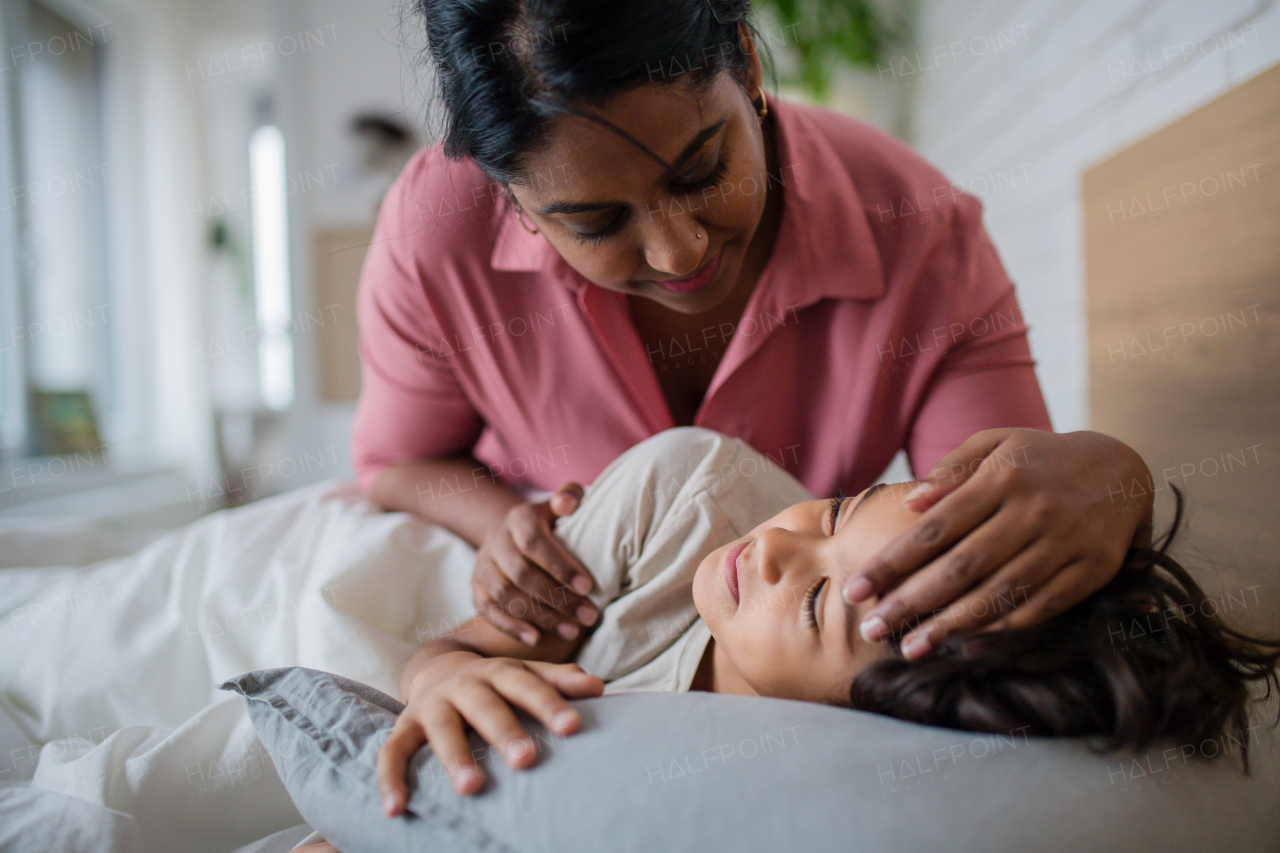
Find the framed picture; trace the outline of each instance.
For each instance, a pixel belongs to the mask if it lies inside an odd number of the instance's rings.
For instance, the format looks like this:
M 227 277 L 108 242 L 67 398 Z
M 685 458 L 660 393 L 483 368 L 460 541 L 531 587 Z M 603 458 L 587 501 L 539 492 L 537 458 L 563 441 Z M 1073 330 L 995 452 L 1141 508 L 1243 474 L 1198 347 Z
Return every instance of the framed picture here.
M 33 454 L 47 456 L 98 451 L 103 447 L 91 399 L 87 391 L 56 391 L 32 390 L 31 395 L 31 410 L 33 422 Z

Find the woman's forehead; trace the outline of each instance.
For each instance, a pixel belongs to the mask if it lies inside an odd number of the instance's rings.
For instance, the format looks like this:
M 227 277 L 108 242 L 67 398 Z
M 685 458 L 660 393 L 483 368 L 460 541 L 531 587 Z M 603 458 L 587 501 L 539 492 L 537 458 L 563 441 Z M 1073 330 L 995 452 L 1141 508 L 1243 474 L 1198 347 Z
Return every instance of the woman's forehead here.
M 539 204 L 561 200 L 557 193 L 594 190 L 603 183 L 622 183 L 639 169 L 647 176 L 664 174 L 664 164 L 675 164 L 702 132 L 728 120 L 729 105 L 723 80 L 699 95 L 680 91 L 671 86 L 641 85 L 616 96 L 604 106 L 582 110 L 603 120 L 607 124 L 569 113 L 556 117 L 543 145 L 523 159 L 527 177 L 516 185 Z M 644 151 L 645 147 L 662 160 L 661 164 Z

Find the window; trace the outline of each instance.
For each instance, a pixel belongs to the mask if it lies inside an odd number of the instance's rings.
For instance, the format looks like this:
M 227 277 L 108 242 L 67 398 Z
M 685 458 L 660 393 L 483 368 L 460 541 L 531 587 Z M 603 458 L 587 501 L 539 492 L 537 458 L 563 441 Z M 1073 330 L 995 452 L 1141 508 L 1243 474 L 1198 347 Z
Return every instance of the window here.
M 57 436 L 64 438 L 66 425 L 57 419 L 85 414 L 65 405 L 68 396 L 82 395 L 92 406 L 100 452 L 119 412 L 112 334 L 115 310 L 110 293 L 106 205 L 112 175 L 103 144 L 103 55 L 106 50 L 105 25 L 80 25 L 37 2 L 6 3 L 0 23 L 5 53 L 0 58 L 0 129 L 4 152 L 0 164 L 4 194 L 0 199 L 0 242 L 5 260 L 0 266 L 0 444 L 6 459 L 58 452 Z M 41 404 L 49 399 L 64 401 L 52 406 Z
M 294 398 L 294 371 L 292 338 L 290 269 L 289 264 L 286 185 L 285 144 L 283 134 L 273 125 L 262 125 L 250 136 L 249 155 L 252 203 L 253 256 L 257 322 L 261 335 L 258 348 L 259 375 L 258 382 L 263 402 L 273 410 L 286 410 Z

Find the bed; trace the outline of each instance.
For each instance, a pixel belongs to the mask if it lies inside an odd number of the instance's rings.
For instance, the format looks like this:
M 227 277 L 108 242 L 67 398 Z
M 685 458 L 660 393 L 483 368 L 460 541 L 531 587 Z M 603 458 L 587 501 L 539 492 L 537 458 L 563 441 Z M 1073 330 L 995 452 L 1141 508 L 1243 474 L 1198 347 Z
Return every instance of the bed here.
M 607 839 L 609 849 L 769 850 L 789 838 L 797 849 L 1129 850 L 1144 842 L 1165 850 L 1273 851 L 1280 832 L 1280 753 L 1266 721 L 1275 719 L 1276 697 L 1258 704 L 1251 777 L 1225 761 L 1205 763 L 1159 748 L 1140 756 L 1094 756 L 1082 743 L 1025 738 L 1003 741 L 805 703 L 707 694 L 624 694 L 579 702 L 586 726 L 571 739 L 541 739 L 549 758 L 519 775 L 490 760 L 491 786 L 483 796 L 464 801 L 453 794 L 427 748 L 415 758 L 414 820 L 392 825 L 378 814 L 371 758 L 395 717 L 396 675 L 415 647 L 469 616 L 471 547 L 451 533 L 406 514 L 378 512 L 349 481 L 332 480 L 202 519 L 150 541 L 127 540 L 85 525 L 0 530 L 0 850 L 283 852 L 323 829 L 349 853 L 365 850 L 598 850 Z
M 383 513 L 362 499 L 354 483 L 334 480 L 243 507 L 219 512 L 128 551 L 140 543 L 88 526 L 0 528 L 0 676 L 4 688 L 0 696 L 0 837 L 15 849 L 50 850 L 248 851 L 288 849 L 304 834 L 286 832 L 302 823 L 244 712 L 244 701 L 217 688 L 221 681 L 252 670 L 296 664 L 345 675 L 394 694 L 398 671 L 423 635 L 443 630 L 470 610 L 467 572 L 474 559 L 469 545 L 446 531 L 399 513 Z M 34 843 L 34 831 L 52 834 L 47 845 Z

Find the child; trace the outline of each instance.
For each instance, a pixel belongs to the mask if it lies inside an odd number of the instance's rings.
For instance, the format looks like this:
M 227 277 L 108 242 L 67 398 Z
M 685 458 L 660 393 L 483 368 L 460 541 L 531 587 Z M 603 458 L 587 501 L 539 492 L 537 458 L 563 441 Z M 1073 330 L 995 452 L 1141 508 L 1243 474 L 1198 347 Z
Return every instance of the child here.
M 423 645 L 408 662 L 400 682 L 405 709 L 377 760 L 386 813 L 404 811 L 406 763 L 428 741 L 460 793 L 475 794 L 484 784 L 464 732 L 467 724 L 501 750 L 514 769 L 532 765 L 535 749 L 511 707 L 520 707 L 557 734 L 571 734 L 580 722 L 570 700 L 626 690 L 698 690 L 799 699 L 868 710 L 932 725 L 996 733 L 1028 727 L 1034 735 L 1103 736 L 1106 747 L 1135 746 L 1170 736 L 1198 743 L 1227 729 L 1244 736 L 1249 681 L 1275 682 L 1280 643 L 1248 638 L 1203 612 L 1204 595 L 1183 568 L 1165 555 L 1173 530 L 1159 550 L 1132 549 L 1115 580 L 1067 612 L 1034 626 L 950 637 L 919 661 L 904 660 L 894 642 L 866 642 L 855 627 L 877 599 L 846 605 L 839 593 L 845 578 L 917 518 L 899 500 L 912 484 L 876 485 L 855 497 L 816 500 L 788 473 L 742 442 L 702 428 L 676 428 L 640 442 L 605 469 L 572 515 L 557 520 L 556 533 L 597 577 L 592 601 L 602 613 L 590 632 L 570 640 L 555 635 L 531 649 L 477 616 L 448 636 Z M 1136 618 L 1160 620 L 1166 644 L 1135 642 L 1126 629 Z

